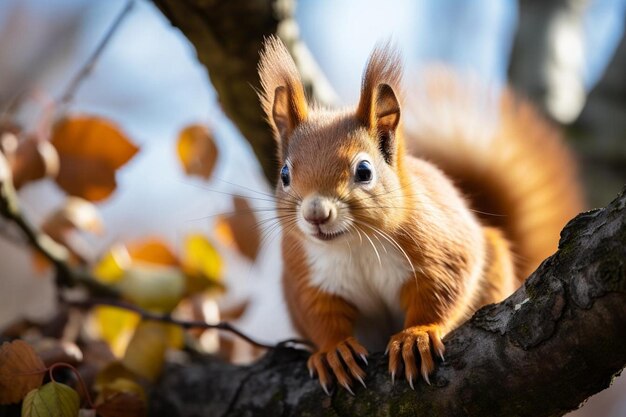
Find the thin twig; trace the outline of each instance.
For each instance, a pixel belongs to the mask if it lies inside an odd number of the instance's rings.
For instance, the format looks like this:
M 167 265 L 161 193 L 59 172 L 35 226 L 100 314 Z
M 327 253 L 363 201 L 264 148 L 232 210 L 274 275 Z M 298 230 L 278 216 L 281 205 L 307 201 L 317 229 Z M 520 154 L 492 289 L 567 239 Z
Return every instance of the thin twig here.
M 71 81 L 64 93 L 59 100 L 59 107 L 63 108 L 72 101 L 81 83 L 92 71 L 98 59 L 126 16 L 127 16 L 134 6 L 136 2 L 135 0 L 128 0 L 125 6 L 115 19 L 103 38 L 100 42 L 97 47 L 80 70 Z
M 97 306 L 102 306 L 115 307 L 136 313 L 144 320 L 150 320 L 177 325 L 185 329 L 197 328 L 202 329 L 216 329 L 226 331 L 234 334 L 251 344 L 255 346 L 267 349 L 272 349 L 279 345 L 297 345 L 312 346 L 311 342 L 305 340 L 293 339 L 289 339 L 281 342 L 275 345 L 257 341 L 251 338 L 227 322 L 221 322 L 214 324 L 210 324 L 204 321 L 192 320 L 182 320 L 176 319 L 168 314 L 160 314 L 148 311 L 131 303 L 116 299 L 90 298 L 83 301 L 77 301 L 63 300 L 67 305 L 82 309 L 90 309 Z
M 27 242 L 53 264 L 56 270 L 56 281 L 58 287 L 73 287 L 79 284 L 88 288 L 92 294 L 114 297 L 119 296 L 114 289 L 101 283 L 93 277 L 83 268 L 78 267 L 72 268 L 69 264 L 70 252 L 46 234 L 40 231 L 22 214 L 15 189 L 10 181 L 0 181 L 0 214 L 19 228 L 26 238 Z

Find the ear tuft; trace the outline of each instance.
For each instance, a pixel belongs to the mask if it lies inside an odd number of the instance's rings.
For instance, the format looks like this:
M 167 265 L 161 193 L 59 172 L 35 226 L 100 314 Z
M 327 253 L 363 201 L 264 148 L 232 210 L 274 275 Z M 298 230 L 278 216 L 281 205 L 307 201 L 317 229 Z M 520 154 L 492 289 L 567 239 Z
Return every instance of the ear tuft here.
M 396 129 L 400 121 L 400 103 L 396 94 L 399 90 L 402 76 L 400 56 L 396 48 L 387 43 L 376 47 L 369 58 L 363 78 L 360 100 L 355 115 L 368 130 L 373 138 L 377 141 L 377 145 L 386 162 L 390 164 L 395 163 L 399 145 Z
M 274 132 L 274 136 L 280 144 L 287 139 L 290 133 L 301 123 L 306 119 L 308 110 L 304 89 L 295 64 L 293 60 L 282 41 L 276 37 L 270 36 L 265 41 L 258 68 L 261 84 L 259 95 L 264 112 Z
M 402 76 L 402 64 L 398 50 L 388 42 L 379 45 L 374 49 L 368 61 L 362 82 L 361 95 L 356 114 L 363 124 L 373 131 L 378 129 L 379 122 L 384 121 L 378 117 L 385 115 L 385 126 L 391 126 L 395 129 L 399 121 L 399 114 L 400 106 L 396 93 L 400 91 L 400 87 Z M 397 110 L 397 115 L 393 116 L 393 110 Z

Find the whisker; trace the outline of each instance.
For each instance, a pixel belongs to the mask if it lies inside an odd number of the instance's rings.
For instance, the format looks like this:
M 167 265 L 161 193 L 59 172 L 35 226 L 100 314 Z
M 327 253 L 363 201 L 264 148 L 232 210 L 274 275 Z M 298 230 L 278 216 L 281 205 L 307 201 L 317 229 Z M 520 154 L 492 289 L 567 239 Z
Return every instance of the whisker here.
M 373 248 L 379 263 L 379 265 L 382 269 L 382 262 L 380 256 L 376 247 L 371 239 L 368 235 L 368 234 L 364 232 L 364 234 L 366 238 L 370 243 L 372 247 Z M 355 225 L 358 223 L 354 223 Z

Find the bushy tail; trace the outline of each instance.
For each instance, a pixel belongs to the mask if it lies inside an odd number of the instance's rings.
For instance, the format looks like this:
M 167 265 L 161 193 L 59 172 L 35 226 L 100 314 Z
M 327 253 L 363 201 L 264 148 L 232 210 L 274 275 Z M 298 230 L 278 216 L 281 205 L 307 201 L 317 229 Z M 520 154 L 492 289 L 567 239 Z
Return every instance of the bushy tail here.
M 408 147 L 411 153 L 434 163 L 452 178 L 470 200 L 473 208 L 486 224 L 501 228 L 511 243 L 515 255 L 517 276 L 523 281 L 547 257 L 557 249 L 560 231 L 568 221 L 583 209 L 582 193 L 576 174 L 576 165 L 559 132 L 529 103 L 517 97 L 509 90 L 494 91 L 475 82 L 461 80 L 449 71 L 439 69 L 428 74 L 413 96 L 407 94 L 408 110 L 405 114 Z

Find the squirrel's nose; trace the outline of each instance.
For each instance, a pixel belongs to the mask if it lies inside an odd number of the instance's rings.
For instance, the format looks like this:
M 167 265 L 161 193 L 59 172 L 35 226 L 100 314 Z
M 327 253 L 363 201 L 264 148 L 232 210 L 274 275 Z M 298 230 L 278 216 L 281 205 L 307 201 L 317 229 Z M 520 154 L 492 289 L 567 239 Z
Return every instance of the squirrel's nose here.
M 321 197 L 314 197 L 307 200 L 303 206 L 303 216 L 306 221 L 314 226 L 318 226 L 327 223 L 333 218 L 335 209 L 333 204 L 328 199 Z

